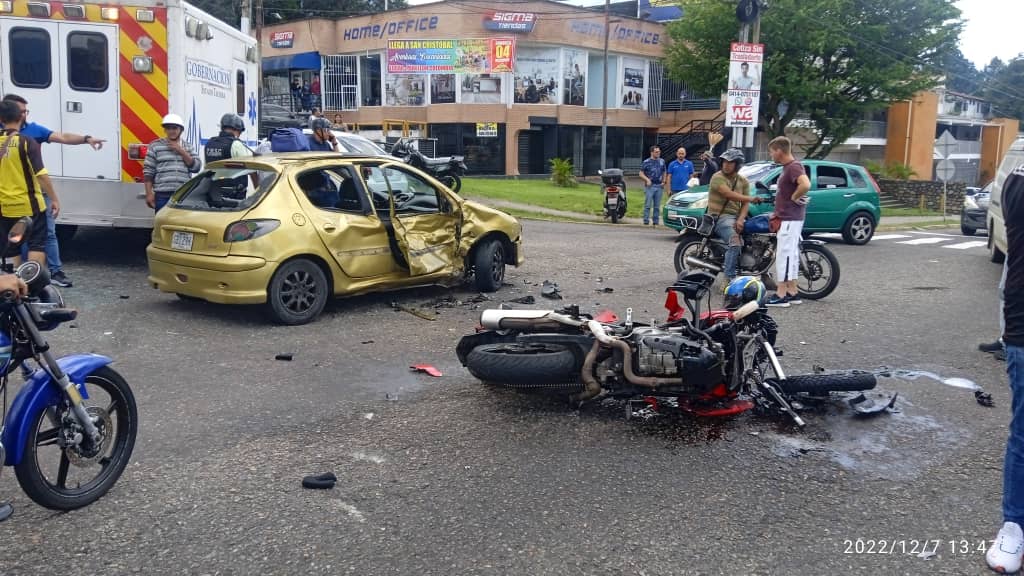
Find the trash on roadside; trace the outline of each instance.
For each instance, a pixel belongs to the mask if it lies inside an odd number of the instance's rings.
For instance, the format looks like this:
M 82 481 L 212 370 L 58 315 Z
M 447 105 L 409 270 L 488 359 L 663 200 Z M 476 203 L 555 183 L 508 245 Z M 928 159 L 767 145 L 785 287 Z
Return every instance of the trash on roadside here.
M 392 302 L 391 304 L 393 309 L 397 311 L 401 311 L 406 312 L 413 315 L 425 320 L 432 321 L 436 321 L 436 317 L 431 316 L 424 312 L 414 308 L 410 308 L 403 305 L 397 302 Z
M 363 415 L 364 419 L 368 420 L 372 420 L 375 416 L 375 414 L 371 412 L 370 413 L 366 413 Z
M 328 472 L 317 475 L 313 475 L 305 476 L 302 481 L 302 487 L 309 489 L 333 489 L 337 481 L 337 477 L 331 472 Z
M 511 303 L 528 304 L 535 304 L 536 300 L 534 296 L 529 295 L 508 301 Z
M 289 353 L 285 353 L 283 354 L 278 354 L 275 356 L 275 360 L 282 361 L 292 361 L 293 359 L 293 354 Z
M 560 300 L 562 298 L 558 284 L 545 280 L 542 285 L 542 289 L 541 293 L 543 297 L 550 299 Z
M 848 401 L 850 406 L 858 416 L 874 416 L 890 410 L 894 407 L 899 394 L 895 393 L 886 403 L 880 403 L 868 398 L 862 393 Z
M 118 297 L 121 299 L 129 299 L 130 297 L 129 295 L 125 295 L 123 294 Z
M 477 295 L 466 300 L 467 303 L 482 303 L 491 300 L 491 297 L 481 293 Z
M 927 550 L 920 552 L 917 556 L 922 559 L 928 560 L 937 555 L 937 552 L 934 550 Z
M 375 341 L 373 340 L 365 340 L 367 341 L 362 341 L 361 344 L 366 345 L 375 343 Z
M 612 293 L 614 292 L 614 288 L 608 287 L 603 287 L 605 288 L 596 289 L 595 292 L 604 293 Z
M 986 407 L 994 407 L 995 405 L 991 393 L 986 393 L 980 389 L 974 391 L 974 395 L 977 402 L 979 404 Z
M 397 402 L 399 399 L 399 397 L 397 393 L 393 395 L 387 392 L 385 396 L 387 401 Z
M 442 372 L 435 367 L 431 365 L 426 364 L 410 365 L 410 369 L 417 372 L 425 373 L 433 377 L 442 377 Z

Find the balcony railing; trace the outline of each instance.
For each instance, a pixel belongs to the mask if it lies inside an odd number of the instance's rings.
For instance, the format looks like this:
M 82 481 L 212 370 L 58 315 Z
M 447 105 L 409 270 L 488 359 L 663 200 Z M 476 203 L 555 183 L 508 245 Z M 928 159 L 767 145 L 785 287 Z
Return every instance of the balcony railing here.
M 887 122 L 881 121 L 865 121 L 857 131 L 850 138 L 860 138 L 883 139 L 887 139 Z

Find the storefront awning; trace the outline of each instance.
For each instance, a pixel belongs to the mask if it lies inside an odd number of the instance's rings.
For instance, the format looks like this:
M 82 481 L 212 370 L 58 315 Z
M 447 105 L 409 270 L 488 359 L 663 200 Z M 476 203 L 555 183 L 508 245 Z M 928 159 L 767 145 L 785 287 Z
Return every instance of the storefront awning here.
M 262 58 L 262 67 L 264 72 L 273 71 L 302 70 L 320 70 L 321 66 L 320 53 L 316 51 L 280 56 Z

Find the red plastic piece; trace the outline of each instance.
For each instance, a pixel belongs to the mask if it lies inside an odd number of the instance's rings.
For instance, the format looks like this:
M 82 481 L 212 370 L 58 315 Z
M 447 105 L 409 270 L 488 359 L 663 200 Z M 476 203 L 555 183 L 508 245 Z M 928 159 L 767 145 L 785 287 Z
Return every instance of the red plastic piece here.
M 707 405 L 703 404 L 693 404 L 681 401 L 679 406 L 681 410 L 696 416 L 705 417 L 720 417 L 731 416 L 739 414 L 754 408 L 754 404 L 747 400 L 734 399 L 728 402 Z
M 602 323 L 614 323 L 618 321 L 619 317 L 615 313 L 610 310 L 605 310 L 595 315 L 595 320 Z
M 433 366 L 425 364 L 421 364 L 417 365 L 410 366 L 410 369 L 414 371 L 419 372 L 425 373 L 433 377 L 442 377 L 442 372 Z

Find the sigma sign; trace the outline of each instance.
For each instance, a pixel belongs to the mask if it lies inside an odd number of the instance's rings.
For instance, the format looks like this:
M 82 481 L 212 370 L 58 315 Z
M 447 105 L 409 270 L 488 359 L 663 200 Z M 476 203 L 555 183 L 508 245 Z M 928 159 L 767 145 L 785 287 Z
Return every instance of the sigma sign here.
M 484 17 L 483 23 L 486 30 L 494 31 L 520 33 L 527 33 L 532 32 L 537 20 L 537 16 L 535 13 L 521 12 L 516 12 L 494 11 Z

